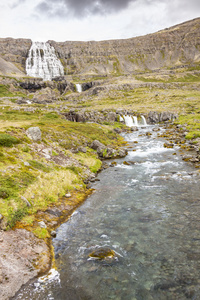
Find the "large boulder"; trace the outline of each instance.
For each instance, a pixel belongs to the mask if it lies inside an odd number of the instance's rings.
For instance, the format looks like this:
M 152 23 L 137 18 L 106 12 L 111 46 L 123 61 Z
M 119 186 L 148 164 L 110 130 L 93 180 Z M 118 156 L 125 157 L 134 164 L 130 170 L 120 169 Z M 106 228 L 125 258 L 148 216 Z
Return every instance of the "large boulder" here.
M 91 145 L 90 147 L 95 150 L 96 150 L 100 151 L 105 149 L 106 147 L 106 146 L 97 140 L 94 140 Z
M 34 141 L 40 141 L 41 139 L 41 132 L 39 127 L 31 127 L 26 131 L 26 135 L 29 136 L 27 137 Z

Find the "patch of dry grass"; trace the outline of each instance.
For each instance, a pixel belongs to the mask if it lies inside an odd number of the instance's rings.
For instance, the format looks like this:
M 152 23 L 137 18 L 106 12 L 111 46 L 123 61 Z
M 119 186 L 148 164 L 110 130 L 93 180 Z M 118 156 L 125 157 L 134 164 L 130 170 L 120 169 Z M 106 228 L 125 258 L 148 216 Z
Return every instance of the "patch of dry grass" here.
M 45 208 L 50 204 L 57 201 L 59 197 L 63 196 L 68 191 L 73 188 L 73 186 L 78 180 L 78 178 L 72 171 L 68 170 L 60 170 L 49 173 L 43 173 L 41 172 L 37 179 L 37 181 L 30 185 L 27 189 L 23 196 L 30 202 L 33 204 L 32 211 L 35 212 L 39 209 Z

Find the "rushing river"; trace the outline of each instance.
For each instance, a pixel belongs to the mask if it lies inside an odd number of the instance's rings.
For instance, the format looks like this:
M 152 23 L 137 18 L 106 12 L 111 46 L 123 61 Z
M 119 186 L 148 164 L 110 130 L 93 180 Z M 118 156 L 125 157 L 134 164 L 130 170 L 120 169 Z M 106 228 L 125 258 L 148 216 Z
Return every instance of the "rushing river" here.
M 80 299 L 89 300 L 105 300 L 109 299 L 122 300 L 147 300 L 200 299 L 200 197 L 199 175 L 195 168 L 181 159 L 178 148 L 171 149 L 163 148 L 164 140 L 157 137 L 157 133 L 151 130 L 155 127 L 150 126 L 125 135 L 125 139 L 130 142 L 131 147 L 126 160 L 130 165 L 124 165 L 124 159 L 116 160 L 117 164 L 113 167 L 105 170 L 98 175 L 100 181 L 95 183 L 93 187 L 96 191 L 72 216 L 69 221 L 61 225 L 57 230 L 57 236 L 53 241 L 55 252 L 57 270 L 52 270 L 51 275 L 41 278 L 37 281 L 25 287 L 15 299 L 42 300 L 76 300 Z M 90 260 L 87 255 L 97 248 L 106 246 L 114 250 L 118 255 L 118 259 L 111 262 Z M 146 135 L 146 131 L 152 131 L 151 137 Z

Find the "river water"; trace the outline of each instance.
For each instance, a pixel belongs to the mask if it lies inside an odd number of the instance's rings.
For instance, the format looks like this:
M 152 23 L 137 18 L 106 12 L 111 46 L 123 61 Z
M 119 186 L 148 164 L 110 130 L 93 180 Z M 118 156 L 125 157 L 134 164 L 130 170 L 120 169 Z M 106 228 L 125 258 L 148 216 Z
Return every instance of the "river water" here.
M 130 142 L 129 155 L 125 158 L 129 165 L 124 165 L 124 159 L 116 160 L 116 165 L 101 172 L 97 177 L 101 180 L 93 185 L 96 191 L 86 201 L 72 216 L 69 221 L 61 225 L 57 230 L 57 236 L 53 241 L 56 260 L 56 270 L 51 270 L 50 274 L 25 287 L 15 299 L 62 300 L 76 300 L 80 299 L 103 300 L 107 299 L 124 300 L 200 299 L 200 196 L 199 175 L 195 168 L 181 159 L 178 148 L 168 149 L 163 147 L 164 139 L 157 137 L 152 125 L 129 134 L 125 134 L 125 139 Z M 96 261 L 88 259 L 88 254 L 99 247 L 109 247 L 117 253 L 118 258 L 111 261 Z M 145 134 L 151 130 L 151 137 Z

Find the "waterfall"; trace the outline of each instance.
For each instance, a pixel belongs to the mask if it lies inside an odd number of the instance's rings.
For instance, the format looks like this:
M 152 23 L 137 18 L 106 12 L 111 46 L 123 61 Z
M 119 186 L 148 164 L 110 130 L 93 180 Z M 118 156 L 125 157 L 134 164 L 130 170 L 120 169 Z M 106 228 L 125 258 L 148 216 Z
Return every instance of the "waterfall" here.
M 64 74 L 64 69 L 59 59 L 57 58 L 54 47 L 47 43 L 41 42 L 32 42 L 32 45 L 29 51 L 28 57 L 26 61 L 26 71 L 28 76 L 35 77 L 39 77 L 44 79 L 42 80 L 52 80 L 52 78 L 65 75 Z
M 82 91 L 82 85 L 80 84 L 76 84 L 76 86 L 77 92 L 81 93 Z
M 141 117 L 143 121 L 143 125 L 145 125 L 146 127 L 147 123 L 145 118 L 142 114 Z
M 134 125 L 133 120 L 131 116 L 124 116 L 124 118 L 126 126 L 131 127 L 135 126 L 135 123 Z
M 134 122 L 133 126 L 137 126 L 138 128 L 138 121 L 136 116 L 133 116 Z
M 120 116 L 119 120 L 121 121 L 119 122 L 123 122 L 124 121 L 124 117 Z

